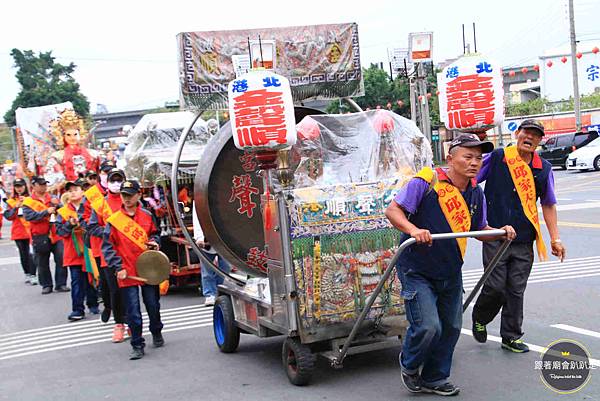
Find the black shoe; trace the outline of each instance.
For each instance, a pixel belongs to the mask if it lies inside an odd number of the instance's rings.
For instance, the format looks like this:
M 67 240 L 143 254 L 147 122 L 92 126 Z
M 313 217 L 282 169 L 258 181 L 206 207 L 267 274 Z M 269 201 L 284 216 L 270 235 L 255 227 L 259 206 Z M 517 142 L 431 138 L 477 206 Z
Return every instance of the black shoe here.
M 129 358 L 131 360 L 137 360 L 143 358 L 145 353 L 143 348 L 139 348 L 133 347 L 130 353 Z
M 159 334 L 152 334 L 153 344 L 154 347 L 156 348 L 164 346 L 165 341 L 161 333 L 157 333 Z
M 109 321 L 111 314 L 111 309 L 105 307 L 102 312 L 101 315 L 101 321 L 105 323 L 106 323 Z
M 486 326 L 474 320 L 473 322 L 472 329 L 472 333 L 475 340 L 480 343 L 485 343 L 487 340 L 487 333 Z
M 81 320 L 85 318 L 85 314 L 84 312 L 76 311 L 72 311 L 68 316 L 68 320 L 71 321 L 76 321 Z
M 53 291 L 52 287 L 44 287 L 43 289 L 42 287 L 42 292 L 40 292 L 44 295 L 52 293 Z
M 414 393 L 418 393 L 422 392 L 421 381 L 420 375 L 417 373 L 413 374 L 409 374 L 404 371 L 401 371 L 401 380 L 403 384 L 409 392 Z
M 62 286 L 60 286 L 56 288 L 56 291 L 59 292 L 70 292 L 70 288 L 68 286 L 64 285 Z
M 517 353 L 525 353 L 529 351 L 529 347 L 521 340 L 520 339 L 514 340 L 510 340 L 502 339 L 502 343 L 501 347 L 506 350 L 511 351 Z
M 441 385 L 435 386 L 430 387 L 424 384 L 421 387 L 422 392 L 427 393 L 431 393 L 444 396 L 453 396 L 459 394 L 460 390 L 461 389 L 448 382 Z

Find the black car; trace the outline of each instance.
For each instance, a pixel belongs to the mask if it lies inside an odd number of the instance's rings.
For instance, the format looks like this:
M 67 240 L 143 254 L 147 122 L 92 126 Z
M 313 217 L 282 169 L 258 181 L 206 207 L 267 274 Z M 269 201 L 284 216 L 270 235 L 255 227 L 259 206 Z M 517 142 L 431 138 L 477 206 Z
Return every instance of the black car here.
M 537 151 L 541 157 L 549 161 L 554 166 L 558 166 L 564 169 L 566 168 L 566 162 L 569 154 L 575 150 L 587 144 L 598 137 L 598 131 L 591 131 L 589 132 L 580 132 L 556 135 L 550 137 L 540 145 L 541 149 Z

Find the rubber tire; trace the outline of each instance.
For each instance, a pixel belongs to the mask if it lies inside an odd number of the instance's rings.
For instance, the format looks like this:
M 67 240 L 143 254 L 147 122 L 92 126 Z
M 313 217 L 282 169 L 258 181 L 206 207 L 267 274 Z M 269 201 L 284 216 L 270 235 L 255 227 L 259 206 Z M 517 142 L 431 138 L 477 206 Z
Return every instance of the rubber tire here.
M 288 378 L 291 383 L 297 386 L 303 386 L 309 384 L 314 370 L 315 369 L 316 357 L 307 345 L 302 344 L 297 337 L 288 337 L 283 344 L 282 351 L 282 362 Z
M 235 321 L 232 302 L 230 297 L 226 295 L 221 295 L 216 299 L 213 311 L 213 333 L 219 350 L 224 353 L 231 353 L 236 351 L 239 345 L 240 337 L 240 329 L 235 325 Z
M 594 159 L 593 163 L 593 167 L 595 171 L 600 171 L 600 156 L 598 156 Z

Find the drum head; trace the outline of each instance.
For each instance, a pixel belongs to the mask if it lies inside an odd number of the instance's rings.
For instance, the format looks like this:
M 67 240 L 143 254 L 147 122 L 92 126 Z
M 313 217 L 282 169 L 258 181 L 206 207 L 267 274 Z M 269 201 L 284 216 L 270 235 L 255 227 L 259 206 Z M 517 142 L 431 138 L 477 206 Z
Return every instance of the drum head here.
M 136 262 L 137 273 L 139 277 L 146 279 L 148 284 L 153 285 L 157 285 L 169 278 L 170 270 L 170 263 L 168 257 L 162 252 L 154 250 L 149 250 L 142 253 L 138 258 Z

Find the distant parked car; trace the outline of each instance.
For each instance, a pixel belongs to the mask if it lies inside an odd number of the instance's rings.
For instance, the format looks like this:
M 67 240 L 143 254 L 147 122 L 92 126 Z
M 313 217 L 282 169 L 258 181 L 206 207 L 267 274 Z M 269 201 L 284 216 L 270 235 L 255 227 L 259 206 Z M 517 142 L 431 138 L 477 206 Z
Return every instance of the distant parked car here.
M 593 139 L 593 141 L 571 153 L 568 158 L 567 165 L 567 170 L 584 170 L 593 169 L 597 171 L 600 170 L 600 138 Z
M 558 166 L 562 168 L 566 168 L 566 162 L 570 153 L 588 144 L 595 139 L 598 138 L 598 132 L 594 131 L 555 135 L 550 137 L 546 141 L 542 143 L 538 152 L 540 156 L 547 160 L 554 166 Z

